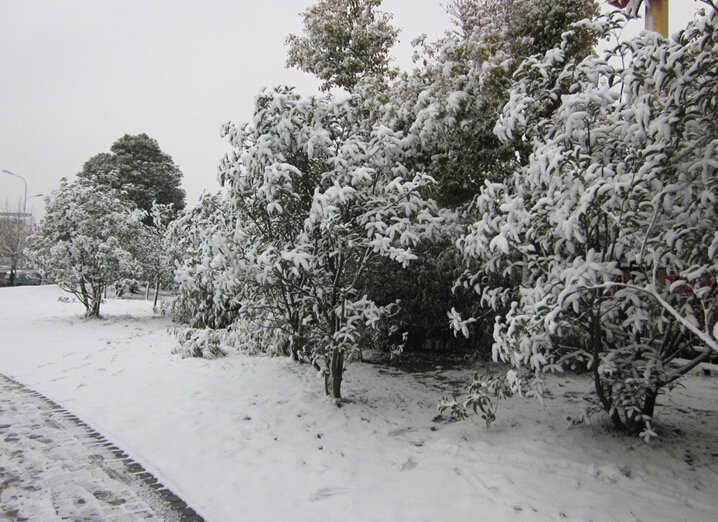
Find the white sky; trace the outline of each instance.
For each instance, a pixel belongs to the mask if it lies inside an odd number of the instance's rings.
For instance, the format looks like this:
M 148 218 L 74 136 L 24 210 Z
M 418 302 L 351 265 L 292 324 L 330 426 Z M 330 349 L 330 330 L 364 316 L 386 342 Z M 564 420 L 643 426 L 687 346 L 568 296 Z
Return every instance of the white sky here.
M 308 95 L 317 90 L 319 82 L 305 73 L 285 68 L 286 50 L 284 44 L 287 34 L 302 32 L 299 12 L 316 2 L 308 0 L 262 2 L 242 0 L 125 0 L 116 3 L 103 0 L 0 0 L 0 167 L 21 175 L 28 181 L 28 196 L 54 191 L 61 177 L 72 177 L 92 155 L 107 151 L 120 136 L 144 132 L 156 139 L 163 151 L 171 155 L 183 172 L 189 205 L 194 203 L 203 190 L 217 190 L 216 167 L 227 147 L 218 135 L 224 121 L 247 121 L 251 115 L 254 97 L 262 87 L 289 83 Z M 401 29 L 399 45 L 394 50 L 398 66 L 410 68 L 411 40 L 422 32 L 434 38 L 450 25 L 440 0 L 384 0 L 382 9 L 394 14 L 394 25 Z M 17 205 L 22 200 L 23 184 L 19 179 L 0 173 L 0 206 Z M 697 4 L 694 0 L 671 0 L 671 31 L 682 27 Z M 30 198 L 27 206 L 36 212 L 43 207 L 41 198 Z

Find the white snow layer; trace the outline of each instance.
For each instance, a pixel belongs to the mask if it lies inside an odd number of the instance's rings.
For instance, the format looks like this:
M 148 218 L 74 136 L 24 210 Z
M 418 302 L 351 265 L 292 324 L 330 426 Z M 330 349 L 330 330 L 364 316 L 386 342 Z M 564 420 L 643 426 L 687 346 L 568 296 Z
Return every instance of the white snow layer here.
M 601 417 L 589 425 L 570 426 L 566 416 L 579 414 L 592 387 L 587 377 L 559 375 L 550 381 L 552 393 L 543 406 L 539 402 L 513 399 L 502 405 L 497 422 L 487 430 L 479 417 L 456 423 L 433 422 L 439 399 L 471 378 L 471 371 L 435 371 L 412 375 L 368 364 L 352 363 L 345 376 L 344 395 L 350 400 L 341 409 L 323 396 L 323 388 L 313 368 L 284 359 L 233 354 L 218 360 L 181 359 L 170 353 L 175 343 L 168 331 L 169 319 L 153 315 L 150 304 L 140 300 L 111 300 L 102 306 L 103 320 L 83 320 L 81 305 L 57 301 L 63 292 L 53 286 L 0 289 L 0 370 L 60 403 L 124 449 L 210 521 L 261 520 L 433 521 L 522 520 L 718 520 L 718 415 L 718 382 L 714 376 L 690 375 L 684 386 L 661 398 L 657 412 L 663 438 L 649 446 L 639 440 L 613 433 Z

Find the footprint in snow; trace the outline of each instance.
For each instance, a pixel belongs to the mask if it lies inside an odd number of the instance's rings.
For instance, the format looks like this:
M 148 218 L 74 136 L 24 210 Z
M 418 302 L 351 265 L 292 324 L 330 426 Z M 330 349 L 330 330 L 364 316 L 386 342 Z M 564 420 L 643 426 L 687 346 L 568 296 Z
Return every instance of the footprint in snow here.
M 393 430 L 388 432 L 388 435 L 392 437 L 396 437 L 403 434 L 413 432 L 417 430 L 417 428 L 413 427 L 404 427 L 406 428 L 401 428 Z
M 328 498 L 338 494 L 347 493 L 347 488 L 329 487 L 319 489 L 310 495 L 309 500 L 310 502 L 314 502 Z

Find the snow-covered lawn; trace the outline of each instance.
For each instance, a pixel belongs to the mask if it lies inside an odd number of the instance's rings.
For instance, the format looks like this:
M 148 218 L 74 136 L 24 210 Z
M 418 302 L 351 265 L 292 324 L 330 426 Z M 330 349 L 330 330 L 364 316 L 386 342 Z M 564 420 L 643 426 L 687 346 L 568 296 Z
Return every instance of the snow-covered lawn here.
M 150 304 L 137 300 L 111 300 L 103 306 L 104 320 L 84 321 L 80 304 L 57 301 L 63 293 L 54 286 L 0 289 L 2 324 L 0 343 L 0 370 L 64 405 L 137 459 L 210 521 L 258 520 L 465 521 L 492 520 L 718 520 L 718 377 L 695 374 L 672 394 L 659 400 L 658 416 L 663 438 L 648 446 L 639 440 L 616 435 L 598 418 L 593 425 L 569 426 L 566 417 L 579 414 L 591 383 L 584 377 L 560 376 L 551 380 L 552 395 L 543 406 L 534 401 L 512 400 L 502 405 L 497 422 L 487 430 L 479 418 L 457 423 L 434 422 L 437 402 L 456 381 L 470 378 L 471 371 L 438 371 L 410 374 L 367 364 L 350 365 L 343 392 L 350 401 L 340 408 L 324 398 L 316 371 L 281 358 L 249 357 L 238 353 L 219 360 L 182 359 L 171 353 L 175 343 L 168 331 L 169 319 L 153 315 Z

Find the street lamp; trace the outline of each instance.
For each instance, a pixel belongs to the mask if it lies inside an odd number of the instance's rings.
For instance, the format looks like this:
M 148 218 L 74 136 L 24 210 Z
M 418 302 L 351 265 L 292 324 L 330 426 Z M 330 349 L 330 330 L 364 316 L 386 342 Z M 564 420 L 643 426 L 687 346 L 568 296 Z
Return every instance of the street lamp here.
M 23 209 L 23 213 L 26 214 L 27 212 L 27 182 L 24 177 L 6 169 L 2 169 L 2 172 L 9 175 L 16 177 L 22 180 L 24 184 L 24 190 Z

